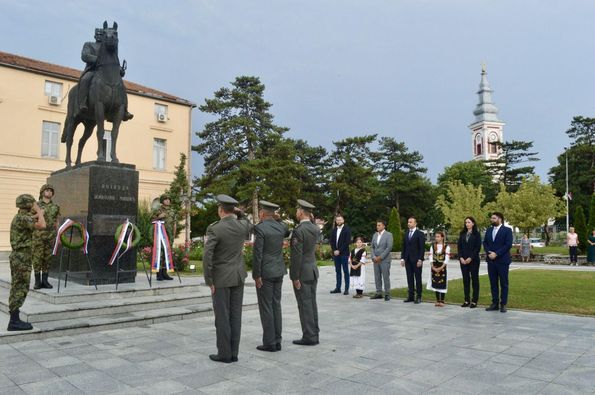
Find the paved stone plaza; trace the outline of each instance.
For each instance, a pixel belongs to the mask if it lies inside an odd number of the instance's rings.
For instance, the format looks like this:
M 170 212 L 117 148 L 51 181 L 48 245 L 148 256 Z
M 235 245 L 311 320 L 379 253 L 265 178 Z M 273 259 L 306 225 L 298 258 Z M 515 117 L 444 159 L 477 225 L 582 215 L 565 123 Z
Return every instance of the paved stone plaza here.
M 241 349 L 238 362 L 228 365 L 211 362 L 207 355 L 216 351 L 213 317 L 206 317 L 160 324 L 0 345 L 0 393 L 57 393 L 155 393 L 261 394 L 265 393 L 354 394 L 461 393 L 554 394 L 595 393 L 595 319 L 565 315 L 511 311 L 506 314 L 465 309 L 452 305 L 437 310 L 432 303 L 406 304 L 394 299 L 389 302 L 328 294 L 334 283 L 334 268 L 321 268 L 319 298 L 321 345 L 314 347 L 293 346 L 290 341 L 299 337 L 299 322 L 295 300 L 288 279 L 284 285 L 284 339 L 282 352 L 266 353 L 255 349 L 262 339 L 258 310 L 244 311 Z M 404 274 L 400 267 L 393 265 L 392 276 L 400 287 Z M 254 298 L 253 288 L 247 290 L 247 298 Z M 368 271 L 368 283 L 372 284 L 372 272 Z M 518 285 L 512 284 L 511 295 Z

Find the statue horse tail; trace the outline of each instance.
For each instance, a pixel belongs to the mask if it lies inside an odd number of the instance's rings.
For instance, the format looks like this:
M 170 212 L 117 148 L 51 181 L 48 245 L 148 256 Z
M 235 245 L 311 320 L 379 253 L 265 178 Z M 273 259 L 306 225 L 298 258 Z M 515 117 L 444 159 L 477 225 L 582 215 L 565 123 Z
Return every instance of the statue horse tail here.
M 78 83 L 75 86 L 71 88 L 68 94 L 68 100 L 67 115 L 64 124 L 63 131 L 61 137 L 61 142 L 66 144 L 69 139 L 71 140 L 74 133 L 74 127 L 73 127 L 76 115 L 78 111 Z

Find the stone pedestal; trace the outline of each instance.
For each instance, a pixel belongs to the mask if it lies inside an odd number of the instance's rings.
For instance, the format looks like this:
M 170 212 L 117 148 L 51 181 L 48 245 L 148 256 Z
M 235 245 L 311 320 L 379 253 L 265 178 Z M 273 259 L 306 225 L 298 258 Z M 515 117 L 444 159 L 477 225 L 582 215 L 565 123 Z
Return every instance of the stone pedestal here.
M 54 172 L 46 181 L 56 188 L 54 202 L 60 206 L 61 222 L 67 218 L 80 222 L 86 227 L 89 233 L 89 259 L 99 284 L 108 284 L 115 283 L 116 265 L 111 266 L 107 265 L 115 246 L 114 234 L 118 226 L 128 219 L 135 224 L 138 210 L 138 186 L 139 174 L 134 165 L 94 161 L 85 163 L 75 167 Z M 134 282 L 136 273 L 136 249 L 127 252 L 120 260 L 120 270 L 134 270 L 134 272 L 120 272 L 119 283 Z M 75 272 L 88 271 L 87 258 L 80 251 L 70 251 L 70 271 Z M 92 278 L 90 273 L 70 273 L 68 281 L 91 285 Z M 60 252 L 52 264 L 50 276 L 57 277 Z M 64 249 L 63 270 L 65 270 L 69 250 Z

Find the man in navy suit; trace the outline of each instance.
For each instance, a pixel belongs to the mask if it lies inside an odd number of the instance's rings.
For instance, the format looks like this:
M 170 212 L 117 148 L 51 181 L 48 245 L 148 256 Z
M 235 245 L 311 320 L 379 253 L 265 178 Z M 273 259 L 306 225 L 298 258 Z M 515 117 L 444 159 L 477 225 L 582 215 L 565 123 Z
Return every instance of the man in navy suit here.
M 508 278 L 509 267 L 511 262 L 510 248 L 511 250 L 513 240 L 512 229 L 503 225 L 504 221 L 503 213 L 495 212 L 491 215 L 491 222 L 492 226 L 486 231 L 483 243 L 485 253 L 488 266 L 488 273 L 490 281 L 492 297 L 492 304 L 485 311 L 495 311 L 500 310 L 503 314 L 508 310 L 506 309 L 509 285 Z
M 349 227 L 345 223 L 344 217 L 338 214 L 335 218 L 335 226 L 331 234 L 329 242 L 333 253 L 333 258 L 335 266 L 336 276 L 336 288 L 329 293 L 341 293 L 342 277 L 342 270 L 345 281 L 345 286 L 344 295 L 349 295 L 349 289 L 350 279 L 348 267 L 348 262 L 350 254 L 351 232 Z
M 409 230 L 404 234 L 403 243 L 401 264 L 406 270 L 408 289 L 408 298 L 403 302 L 413 302 L 417 304 L 421 303 L 422 291 L 422 268 L 425 251 L 425 237 L 424 233 L 417 229 L 417 222 L 415 217 L 408 218 L 408 226 Z M 414 300 L 414 294 L 416 295 Z

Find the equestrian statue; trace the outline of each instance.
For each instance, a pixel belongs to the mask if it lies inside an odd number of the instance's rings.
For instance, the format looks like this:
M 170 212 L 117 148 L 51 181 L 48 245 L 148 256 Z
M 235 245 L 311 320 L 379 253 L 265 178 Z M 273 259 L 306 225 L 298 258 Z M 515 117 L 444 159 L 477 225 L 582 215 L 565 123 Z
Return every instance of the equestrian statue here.
M 75 130 L 81 122 L 84 126 L 84 132 L 78 143 L 78 150 L 75 165 L 80 165 L 84 145 L 97 125 L 97 140 L 98 144 L 97 161 L 106 161 L 106 154 L 103 143 L 105 130 L 104 121 L 112 122 L 111 139 L 111 163 L 119 163 L 116 148 L 119 129 L 121 122 L 132 119 L 133 115 L 127 111 L 128 104 L 126 90 L 122 78 L 125 74 L 126 67 L 126 60 L 121 66 L 118 57 L 118 26 L 115 21 L 110 28 L 105 20 L 102 28 L 95 29 L 95 42 L 88 42 L 84 44 L 81 56 L 86 65 L 78 83 L 69 91 L 67 114 L 61 139 L 62 143 L 66 143 L 66 168 L 71 167 L 71 151 Z

